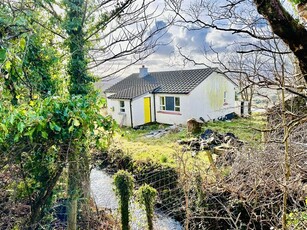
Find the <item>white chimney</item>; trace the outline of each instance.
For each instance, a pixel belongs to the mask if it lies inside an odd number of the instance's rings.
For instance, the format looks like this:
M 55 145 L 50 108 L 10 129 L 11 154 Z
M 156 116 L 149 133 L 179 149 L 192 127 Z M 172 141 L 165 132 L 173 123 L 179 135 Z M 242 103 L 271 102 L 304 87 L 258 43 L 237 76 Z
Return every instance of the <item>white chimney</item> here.
M 139 70 L 139 77 L 142 78 L 148 75 L 148 68 L 147 68 L 143 65 Z

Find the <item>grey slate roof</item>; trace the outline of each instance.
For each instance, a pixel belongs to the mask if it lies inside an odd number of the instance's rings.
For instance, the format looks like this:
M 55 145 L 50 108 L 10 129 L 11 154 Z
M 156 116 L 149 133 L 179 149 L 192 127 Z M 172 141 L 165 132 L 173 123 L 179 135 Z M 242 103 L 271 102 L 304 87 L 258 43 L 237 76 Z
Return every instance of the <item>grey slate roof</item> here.
M 131 75 L 107 89 L 105 92 L 108 93 L 116 93 L 107 98 L 120 99 L 131 99 L 141 95 L 148 92 L 160 93 L 177 94 L 186 94 L 190 93 L 193 89 L 203 81 L 212 73 L 219 70 L 215 68 L 207 68 L 203 69 L 182 70 L 176 71 L 152 72 L 146 76 L 142 78 L 139 77 L 139 73 L 135 73 Z
M 147 85 L 137 86 L 132 86 L 125 89 L 121 90 L 114 94 L 108 97 L 108 98 L 119 99 L 131 99 L 144 94 L 145 93 L 149 92 L 153 92 L 155 89 L 159 87 L 159 85 L 153 84 L 152 85 L 148 84 Z

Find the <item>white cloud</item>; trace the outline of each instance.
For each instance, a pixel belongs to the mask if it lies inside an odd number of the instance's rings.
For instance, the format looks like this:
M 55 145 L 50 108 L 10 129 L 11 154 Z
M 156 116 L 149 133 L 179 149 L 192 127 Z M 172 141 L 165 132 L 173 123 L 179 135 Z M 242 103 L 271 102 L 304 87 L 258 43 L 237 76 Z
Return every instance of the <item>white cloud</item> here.
M 194 64 L 191 62 L 185 62 L 182 57 L 178 54 L 178 48 L 185 55 L 199 63 L 205 63 L 208 65 L 214 65 L 207 60 L 216 61 L 216 54 L 212 52 L 211 48 L 221 56 L 226 56 L 242 43 L 246 43 L 256 41 L 250 37 L 240 34 L 234 34 L 231 32 L 219 31 L 211 28 L 201 29 L 197 29 L 195 25 L 183 25 L 186 27 L 172 26 L 157 33 L 153 38 L 153 40 L 159 38 L 157 45 L 154 49 L 154 53 L 145 59 L 125 70 L 121 75 L 126 76 L 133 72 L 137 72 L 139 68 L 142 64 L 146 65 L 149 69 L 149 71 L 159 71 L 171 69 L 192 68 Z M 170 15 L 169 13 L 165 12 L 161 15 L 165 6 L 164 0 L 156 0 L 146 11 L 155 12 L 160 15 L 148 27 L 148 34 L 151 32 L 163 27 L 167 24 L 167 19 Z M 250 3 L 246 1 L 243 6 L 244 8 L 238 8 L 237 10 L 247 13 L 241 17 L 259 17 L 254 7 L 250 5 Z M 131 63 L 132 59 L 127 57 L 126 59 L 107 64 L 112 67 L 122 67 L 127 63 Z M 267 31 L 266 20 L 259 20 L 257 25 L 252 23 L 254 29 L 260 31 Z M 244 25 L 242 20 L 238 25 L 232 25 L 232 28 L 242 28 Z M 214 1 L 214 4 L 220 4 L 227 1 Z M 226 20 L 223 25 L 227 26 L 230 21 Z M 189 6 L 190 1 L 185 1 Z M 102 74 L 107 71 L 101 71 Z M 108 66 L 104 66 L 104 68 L 108 68 Z
M 180 27 L 182 28 L 179 28 L 180 33 L 175 33 L 176 37 L 174 39 L 174 45 L 177 47 L 197 53 L 203 53 L 205 49 L 206 45 L 206 38 L 208 31 L 208 29 L 197 29 L 192 27 L 188 28 L 184 27 Z M 174 27 L 176 28 L 174 29 L 178 31 L 178 27 Z
M 234 43 L 235 41 L 236 43 L 241 40 L 239 36 L 234 35 L 230 32 L 218 31 L 219 30 L 210 29 L 210 32 L 207 34 L 206 41 L 213 49 L 218 49 L 222 48 L 226 49 L 229 45 Z

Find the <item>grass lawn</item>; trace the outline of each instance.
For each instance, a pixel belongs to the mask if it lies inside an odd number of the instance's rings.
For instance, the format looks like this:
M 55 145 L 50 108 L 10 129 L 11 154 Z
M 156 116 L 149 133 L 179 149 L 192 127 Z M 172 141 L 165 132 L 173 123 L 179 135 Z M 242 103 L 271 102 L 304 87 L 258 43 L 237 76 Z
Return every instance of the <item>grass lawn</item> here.
M 178 160 L 178 155 L 182 148 L 182 146 L 177 145 L 177 140 L 190 138 L 200 136 L 187 133 L 185 126 L 179 132 L 171 132 L 159 138 L 151 138 L 145 137 L 149 132 L 167 127 L 167 125 L 152 124 L 152 125 L 144 126 L 142 130 L 136 130 L 129 128 L 121 128 L 114 137 L 113 147 L 119 148 L 129 155 L 136 161 L 149 161 L 158 162 L 165 165 L 174 166 Z M 229 122 L 225 121 L 208 122 L 202 127 L 202 131 L 209 129 L 223 133 L 230 132 L 235 134 L 240 139 L 248 143 L 258 145 L 261 141 L 261 133 L 254 129 L 260 129 L 265 126 L 265 116 L 257 114 L 249 118 L 241 118 L 235 119 Z M 196 160 L 201 161 L 200 163 L 208 163 L 207 155 L 203 153 L 199 153 Z M 186 155 L 191 156 L 191 153 Z
M 253 143 L 258 145 L 261 141 L 261 132 L 257 131 L 265 127 L 266 122 L 266 118 L 265 115 L 261 114 L 254 114 L 252 117 L 248 118 L 243 118 L 233 119 L 233 120 L 229 122 L 225 121 L 221 121 L 209 122 L 205 125 L 204 124 L 203 130 L 207 129 L 211 129 L 215 131 L 217 131 L 221 133 L 225 133 L 229 132 L 233 133 L 241 140 L 248 143 L 253 144 Z

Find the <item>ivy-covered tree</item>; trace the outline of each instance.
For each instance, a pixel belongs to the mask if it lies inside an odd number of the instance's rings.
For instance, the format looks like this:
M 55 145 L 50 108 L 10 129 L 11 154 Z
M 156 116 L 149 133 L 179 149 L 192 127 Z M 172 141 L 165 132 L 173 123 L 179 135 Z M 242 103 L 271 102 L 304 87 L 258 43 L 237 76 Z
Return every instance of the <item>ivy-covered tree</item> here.
M 90 68 L 105 64 L 109 61 L 122 58 L 133 53 L 140 56 L 133 63 L 143 57 L 141 53 L 145 52 L 156 41 L 149 38 L 159 30 L 155 30 L 148 34 L 147 29 L 150 25 L 151 15 L 144 16 L 144 10 L 149 6 L 150 2 L 140 4 L 136 1 L 104 1 L 66 0 L 18 0 L 14 1 L 6 0 L 1 0 L 0 4 L 1 42 L 0 46 L 1 90 L 0 117 L 3 122 L 0 128 L 2 132 L 0 138 L 1 158 L 3 165 L 9 162 L 12 167 L 16 169 L 16 177 L 20 171 L 22 179 L 8 186 L 18 187 L 18 199 L 30 204 L 32 210 L 28 213 L 26 227 L 33 229 L 50 211 L 50 206 L 54 198 L 54 190 L 67 164 L 68 166 L 68 186 L 67 195 L 69 203 L 68 229 L 77 229 L 76 221 L 78 202 L 89 197 L 89 148 L 101 144 L 97 141 L 104 135 L 104 130 L 112 129 L 112 121 L 100 115 L 99 108 L 99 98 L 92 85 L 94 79 L 89 72 Z M 124 50 L 111 54 L 107 51 L 123 43 L 129 44 Z M 96 56 L 92 55 L 94 51 L 106 55 L 98 60 Z M 131 33 L 131 25 L 137 22 L 139 26 Z M 117 22 L 117 27 L 105 29 Z M 13 157 L 8 154 L 12 152 L 16 153 Z
M 157 195 L 157 190 L 147 184 L 144 185 L 143 185 L 138 189 L 138 193 L 139 201 L 141 204 L 145 206 L 146 216 L 147 218 L 148 230 L 152 230 L 154 229 L 153 225 L 154 211 L 154 207 Z
M 83 97 L 90 94 L 93 90 L 93 84 L 92 86 L 93 78 L 87 73 L 87 62 L 86 58 L 87 52 L 85 45 L 85 35 L 83 29 L 85 27 L 84 22 L 86 2 L 83 0 L 65 0 L 64 4 L 66 8 L 66 18 L 64 22 L 66 31 L 68 35 L 66 42 L 69 48 L 69 61 L 67 70 L 70 77 L 69 91 L 72 98 L 76 95 Z M 77 140 L 73 146 L 75 150 L 69 155 L 68 162 L 68 196 L 69 200 L 68 205 L 68 229 L 73 230 L 77 228 L 77 217 L 78 201 L 80 198 L 82 193 L 81 182 L 81 178 L 87 184 L 89 184 L 89 160 L 87 151 L 90 151 L 86 146 L 86 140 Z M 88 197 L 84 198 L 88 200 Z
M 114 182 L 116 195 L 118 196 L 121 216 L 121 222 L 122 230 L 130 230 L 129 219 L 130 214 L 129 209 L 129 205 L 130 199 L 133 193 L 134 181 L 133 177 L 130 173 L 123 170 L 119 170 L 114 176 Z

